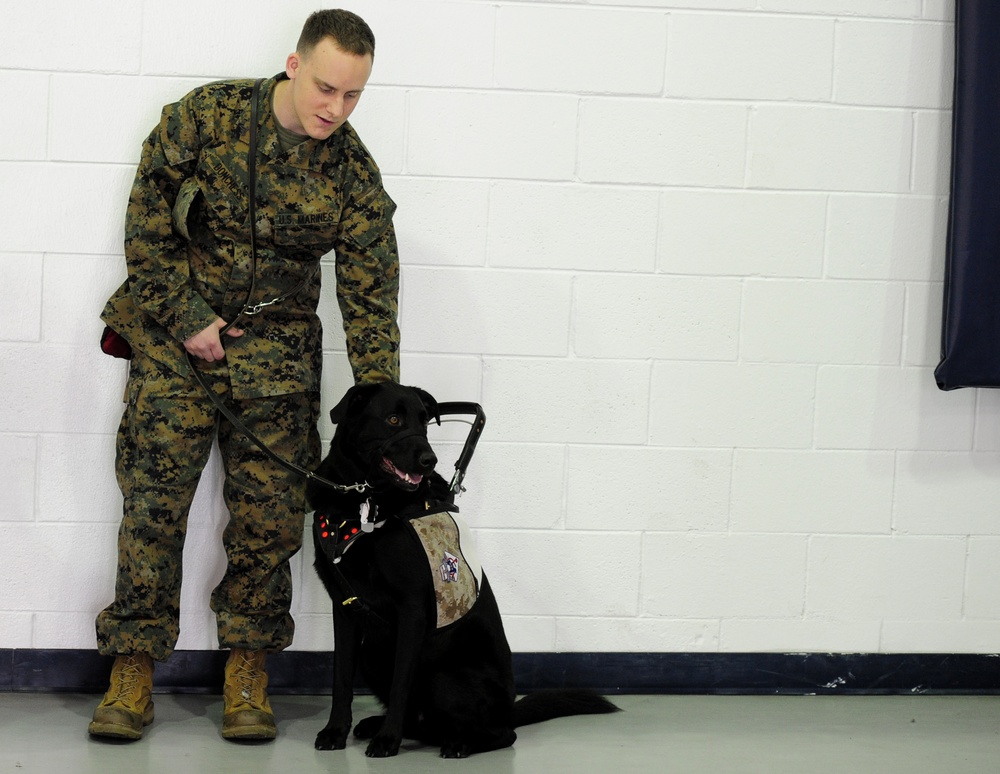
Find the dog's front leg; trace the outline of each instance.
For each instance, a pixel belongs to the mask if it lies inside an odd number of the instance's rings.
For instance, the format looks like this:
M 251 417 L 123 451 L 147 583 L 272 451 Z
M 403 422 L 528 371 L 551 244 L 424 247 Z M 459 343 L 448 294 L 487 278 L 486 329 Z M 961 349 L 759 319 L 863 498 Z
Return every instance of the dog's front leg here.
M 335 645 L 333 669 L 332 704 L 328 723 L 318 734 L 315 741 L 315 748 L 319 750 L 344 749 L 352 722 L 352 706 L 354 678 L 362 629 L 352 614 L 338 609 L 335 602 L 334 609 Z
M 397 755 L 401 742 L 404 723 L 420 652 L 427 630 L 427 624 L 422 606 L 414 604 L 403 607 L 398 622 L 393 677 L 386 714 L 381 728 L 368 745 L 366 752 L 367 757 L 388 757 Z

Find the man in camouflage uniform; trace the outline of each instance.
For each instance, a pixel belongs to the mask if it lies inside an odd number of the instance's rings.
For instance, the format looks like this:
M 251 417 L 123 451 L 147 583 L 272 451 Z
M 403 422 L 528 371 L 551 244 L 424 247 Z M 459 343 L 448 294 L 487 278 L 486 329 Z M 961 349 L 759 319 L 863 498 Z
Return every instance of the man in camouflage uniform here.
M 279 456 L 309 470 L 319 461 L 318 414 L 323 332 L 316 311 L 320 293 L 319 259 L 335 249 L 336 290 L 356 381 L 398 380 L 398 260 L 392 217 L 395 206 L 383 188 L 378 168 L 347 120 L 367 83 L 374 55 L 374 35 L 362 19 L 345 11 L 320 11 L 309 17 L 285 71 L 260 85 L 256 191 L 248 191 L 248 157 L 253 81 L 212 82 L 167 107 L 145 143 L 127 209 L 125 247 L 129 278 L 110 299 L 101 317 L 134 348 L 117 445 L 116 472 L 124 498 L 115 599 L 96 619 L 99 652 L 116 656 L 110 686 L 89 727 L 91 735 L 138 739 L 152 718 L 152 663 L 169 657 L 177 641 L 183 543 L 189 506 L 216 436 L 225 468 L 224 497 L 231 516 L 223 537 L 229 565 L 212 597 L 221 648 L 231 650 L 225 674 L 223 737 L 249 739 L 274 738 L 276 729 L 266 693 L 265 653 L 283 650 L 292 640 L 290 557 L 301 548 L 305 482 L 272 461 L 220 415 L 190 371 L 192 361 L 214 393 L 229 403 L 245 424 Z M 251 265 L 248 195 L 256 196 L 256 272 Z M 265 305 L 259 314 L 237 318 L 245 302 Z

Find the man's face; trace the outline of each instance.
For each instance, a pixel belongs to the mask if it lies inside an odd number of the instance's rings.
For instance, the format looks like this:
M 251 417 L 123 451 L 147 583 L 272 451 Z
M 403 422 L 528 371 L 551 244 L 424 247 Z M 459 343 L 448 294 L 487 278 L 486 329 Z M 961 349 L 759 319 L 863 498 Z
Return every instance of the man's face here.
M 358 56 L 343 51 L 328 37 L 321 41 L 305 56 L 295 53 L 289 56 L 286 65 L 286 72 L 291 81 L 290 91 L 295 125 L 285 127 L 296 133 L 320 140 L 330 137 L 351 115 L 366 85 L 372 69 L 372 58 L 368 55 Z

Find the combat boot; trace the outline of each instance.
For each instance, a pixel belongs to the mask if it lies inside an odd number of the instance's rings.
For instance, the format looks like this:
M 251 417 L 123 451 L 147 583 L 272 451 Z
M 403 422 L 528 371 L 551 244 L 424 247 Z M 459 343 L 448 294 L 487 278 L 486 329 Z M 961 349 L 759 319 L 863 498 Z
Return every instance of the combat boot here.
M 273 715 L 266 692 L 268 680 L 265 668 L 266 652 L 234 649 L 230 653 L 225 669 L 224 700 L 224 711 L 222 733 L 224 738 L 242 740 L 266 740 L 275 738 L 277 731 Z
M 148 654 L 134 654 L 116 657 L 111 674 L 109 689 L 95 711 L 88 729 L 90 735 L 136 740 L 142 737 L 144 726 L 151 724 L 154 718 L 154 705 L 152 700 L 153 674 L 153 659 Z

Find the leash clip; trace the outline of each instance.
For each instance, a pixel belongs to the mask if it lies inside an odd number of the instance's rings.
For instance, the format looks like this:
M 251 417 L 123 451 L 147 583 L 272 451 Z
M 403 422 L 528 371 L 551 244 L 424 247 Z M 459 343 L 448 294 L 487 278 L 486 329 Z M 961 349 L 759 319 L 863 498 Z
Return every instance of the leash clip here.
M 251 306 L 245 307 L 242 313 L 246 316 L 253 316 L 258 314 L 266 308 L 279 302 L 283 298 L 277 298 L 269 301 L 260 302 Z
M 292 463 L 286 463 L 278 462 L 288 469 L 292 470 L 308 480 L 314 481 L 325 487 L 335 491 L 346 492 L 363 492 L 370 488 L 370 484 L 366 481 L 348 485 L 335 483 L 316 475 L 314 471 L 309 471 L 295 467 L 289 467 Z M 215 393 L 210 393 L 210 397 L 214 394 Z M 261 444 L 255 441 L 260 446 Z
M 270 300 L 257 303 L 253 305 L 249 305 L 249 294 L 241 314 L 248 316 L 253 316 L 261 312 L 268 307 L 282 302 L 296 295 L 311 282 L 312 279 L 319 270 L 319 266 L 318 262 L 311 272 L 300 282 L 289 291 Z

